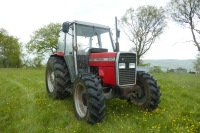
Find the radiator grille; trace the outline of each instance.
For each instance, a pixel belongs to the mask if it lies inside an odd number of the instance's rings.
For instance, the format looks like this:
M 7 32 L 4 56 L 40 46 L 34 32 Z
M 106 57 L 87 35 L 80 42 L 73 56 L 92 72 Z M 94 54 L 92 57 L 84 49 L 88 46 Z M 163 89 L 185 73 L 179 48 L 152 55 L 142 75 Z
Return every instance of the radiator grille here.
M 129 63 L 135 63 L 136 65 L 136 54 L 132 53 L 120 53 L 118 63 L 125 63 L 125 68 L 123 69 L 119 69 L 119 85 L 126 85 L 135 84 L 136 80 L 135 82 L 136 78 L 136 68 L 129 68 Z

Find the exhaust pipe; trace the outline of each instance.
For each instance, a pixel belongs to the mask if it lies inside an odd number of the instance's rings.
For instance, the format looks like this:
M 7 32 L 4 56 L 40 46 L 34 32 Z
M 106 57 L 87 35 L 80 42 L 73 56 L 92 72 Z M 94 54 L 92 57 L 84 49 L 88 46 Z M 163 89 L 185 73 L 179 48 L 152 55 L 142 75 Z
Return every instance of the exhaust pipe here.
M 115 17 L 115 21 L 116 35 L 116 44 L 115 42 L 116 47 L 115 51 L 118 52 L 119 52 L 119 44 L 118 39 L 120 36 L 120 32 L 117 27 L 117 17 Z

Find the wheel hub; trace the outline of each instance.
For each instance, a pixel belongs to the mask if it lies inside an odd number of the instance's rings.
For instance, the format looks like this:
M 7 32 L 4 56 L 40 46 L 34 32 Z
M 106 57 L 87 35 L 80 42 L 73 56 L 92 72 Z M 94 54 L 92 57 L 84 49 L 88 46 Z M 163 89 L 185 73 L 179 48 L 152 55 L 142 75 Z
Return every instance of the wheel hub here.
M 145 91 L 143 87 L 143 86 L 136 85 L 133 89 L 132 87 L 131 94 L 129 101 L 131 102 L 138 103 L 139 104 L 144 102 L 145 98 Z
M 132 92 L 134 98 L 138 99 L 142 97 L 142 88 L 138 86 L 136 87 L 135 88 Z

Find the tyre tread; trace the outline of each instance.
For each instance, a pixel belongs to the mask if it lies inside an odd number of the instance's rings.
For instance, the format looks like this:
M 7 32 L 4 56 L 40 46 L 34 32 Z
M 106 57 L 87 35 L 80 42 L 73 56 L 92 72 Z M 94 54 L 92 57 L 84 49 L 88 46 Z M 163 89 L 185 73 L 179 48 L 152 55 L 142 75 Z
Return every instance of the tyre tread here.
M 48 69 L 48 67 L 53 67 L 54 72 L 55 76 L 55 87 L 53 92 L 51 92 L 48 90 L 48 86 L 46 84 L 47 91 L 50 97 L 54 98 L 55 99 L 64 99 L 70 94 L 71 82 L 69 72 L 66 64 L 64 59 L 61 57 L 55 56 L 51 56 L 48 61 L 46 70 L 47 69 Z M 46 82 L 47 82 L 47 78 L 46 77 Z M 47 74 L 47 71 L 47 70 L 46 71 Z M 45 75 L 48 76 L 46 75 L 48 74 Z
M 149 111 L 151 111 L 157 108 L 159 103 L 160 103 L 160 95 L 161 97 L 160 87 L 157 82 L 158 81 L 154 79 L 153 76 L 150 75 L 150 74 L 140 71 L 138 72 L 138 76 L 136 77 L 141 78 L 145 78 L 149 89 L 149 95 L 150 95 L 148 99 L 147 97 L 147 101 L 143 104 L 142 103 L 141 107 Z

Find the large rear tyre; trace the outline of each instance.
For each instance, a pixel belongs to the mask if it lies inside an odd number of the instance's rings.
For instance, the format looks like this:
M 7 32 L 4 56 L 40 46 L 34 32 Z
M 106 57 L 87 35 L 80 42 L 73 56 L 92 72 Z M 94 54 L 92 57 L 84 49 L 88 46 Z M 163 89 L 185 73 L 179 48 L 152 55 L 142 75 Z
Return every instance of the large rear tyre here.
M 49 95 L 51 97 L 55 99 L 63 99 L 67 97 L 70 93 L 71 85 L 70 77 L 68 69 L 66 63 L 62 57 L 52 56 L 51 56 L 48 61 L 47 63 L 46 72 L 46 86 L 47 92 Z
M 146 110 L 151 111 L 157 108 L 159 103 L 160 103 L 160 98 L 161 94 L 160 92 L 160 88 L 157 83 L 157 82 L 150 74 L 140 71 L 138 71 L 137 74 L 137 78 L 136 85 L 139 86 L 138 92 L 135 94 L 138 94 L 133 96 L 135 97 L 131 97 L 131 102 L 133 102 L 138 105 L 142 108 Z
M 89 123 L 94 124 L 100 122 L 101 122 L 105 115 L 105 108 L 106 108 L 105 104 L 105 100 L 101 84 L 100 85 L 100 80 L 95 75 L 91 74 L 82 74 L 81 77 L 77 78 L 73 86 L 73 93 L 74 101 L 75 115 L 79 118 L 77 119 L 82 119 Z

